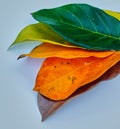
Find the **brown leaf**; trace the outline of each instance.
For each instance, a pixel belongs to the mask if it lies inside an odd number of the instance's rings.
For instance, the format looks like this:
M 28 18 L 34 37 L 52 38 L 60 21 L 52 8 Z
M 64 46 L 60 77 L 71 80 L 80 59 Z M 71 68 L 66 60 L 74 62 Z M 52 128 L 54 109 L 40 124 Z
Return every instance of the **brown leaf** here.
M 77 96 L 75 95 L 79 95 L 83 93 L 96 86 L 96 84 L 100 83 L 102 81 L 111 79 L 115 77 L 119 74 L 120 74 L 120 60 L 118 63 L 111 68 L 99 78 L 96 80 L 82 87 L 81 87 L 75 92 L 67 99 L 66 100 L 54 101 L 44 97 L 42 95 L 38 94 L 38 99 L 37 97 L 38 102 L 38 106 L 42 117 L 42 121 L 43 121 L 47 118 L 54 112 L 59 108 L 60 108 L 62 104 L 63 104 L 72 97 Z

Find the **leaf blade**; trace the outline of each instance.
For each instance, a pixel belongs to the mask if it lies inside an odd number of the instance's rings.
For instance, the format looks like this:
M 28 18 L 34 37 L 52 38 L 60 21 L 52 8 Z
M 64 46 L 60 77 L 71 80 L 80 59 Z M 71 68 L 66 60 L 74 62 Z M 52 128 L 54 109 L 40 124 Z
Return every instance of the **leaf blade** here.
M 112 17 L 113 16 L 108 15 L 102 11 L 102 10 L 89 5 L 83 4 L 69 4 L 71 5 L 67 5 L 51 9 L 46 9 L 40 10 L 34 13 L 32 13 L 33 18 L 34 18 L 40 22 L 46 23 L 47 24 L 56 32 L 66 40 L 78 46 L 89 49 L 96 50 L 120 50 L 120 23 L 117 19 Z M 79 22 L 76 20 L 75 19 L 75 14 L 79 20 Z M 87 39 L 86 36 L 83 35 L 87 35 Z M 74 16 L 73 14 L 74 12 Z
M 80 88 L 74 93 L 73 92 L 72 96 L 70 96 L 70 98 L 69 98 L 65 100 L 57 101 L 53 101 L 50 99 L 48 99 L 44 97 L 38 93 L 37 101 L 39 109 L 40 112 L 42 117 L 42 121 L 46 120 L 51 114 L 57 110 L 67 101 L 71 99 L 71 98 L 72 97 L 76 97 L 74 96 L 79 95 L 85 92 L 86 92 L 92 88 L 96 86 L 96 84 L 101 83 L 99 82 L 111 79 L 120 74 L 120 62 L 119 62 L 111 68 L 103 75 L 99 78 L 93 82 L 86 85 Z
M 23 54 L 18 57 L 19 58 L 17 59 L 22 58 L 26 56 L 33 58 L 41 58 L 56 57 L 64 58 L 68 59 L 77 58 L 84 58 L 91 57 L 104 58 L 108 56 L 109 56 L 115 52 L 113 51 L 91 51 L 83 49 L 78 48 L 74 48 L 68 47 L 68 48 L 63 46 L 51 44 L 49 43 L 43 43 L 33 49 L 30 53 L 26 54 Z
M 27 26 L 22 30 L 21 31 L 18 35 L 16 39 L 11 46 L 12 46 L 21 42 L 22 43 L 24 43 L 26 41 L 33 41 L 46 42 L 54 44 L 59 44 L 60 41 L 61 45 L 66 46 L 68 45 L 69 46 L 69 43 L 62 38 L 52 30 L 51 29 L 49 26 L 43 23 L 35 23 L 37 24 L 32 24 Z M 74 45 L 70 45 L 72 47 L 74 47 Z
M 114 17 L 120 21 L 120 12 L 117 12 L 109 10 L 102 10 L 109 15 Z
M 115 53 L 105 58 L 92 58 L 94 57 L 87 58 L 83 58 L 67 59 L 54 57 L 48 58 L 44 61 L 42 66 L 39 71 L 37 76 L 35 85 L 34 90 L 47 97 L 53 100 L 62 100 L 67 98 L 79 88 L 95 80 L 104 74 L 104 73 L 118 62 L 120 61 L 120 52 L 115 52 Z

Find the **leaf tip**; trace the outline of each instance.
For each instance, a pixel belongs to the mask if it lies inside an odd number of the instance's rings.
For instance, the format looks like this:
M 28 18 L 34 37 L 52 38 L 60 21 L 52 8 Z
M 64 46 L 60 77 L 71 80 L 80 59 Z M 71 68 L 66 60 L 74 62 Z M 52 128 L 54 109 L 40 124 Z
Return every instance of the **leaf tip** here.
M 7 51 L 11 49 L 13 45 L 13 42 L 7 49 Z
M 17 59 L 18 60 L 22 58 L 26 57 L 26 54 L 24 54 L 20 55 Z

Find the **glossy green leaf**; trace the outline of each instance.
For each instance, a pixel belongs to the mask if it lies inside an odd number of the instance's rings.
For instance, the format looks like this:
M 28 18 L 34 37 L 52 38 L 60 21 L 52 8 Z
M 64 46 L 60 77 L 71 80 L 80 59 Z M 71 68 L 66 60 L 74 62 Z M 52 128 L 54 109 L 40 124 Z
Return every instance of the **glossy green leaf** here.
M 120 21 L 113 17 L 107 14 L 102 10 L 92 6 L 85 4 L 71 4 L 67 5 L 51 9 L 46 9 L 40 10 L 31 14 L 37 20 L 42 23 L 48 24 L 53 30 L 66 40 L 71 43 L 81 47 L 93 50 L 120 50 Z
M 102 10 L 109 15 L 114 17 L 120 21 L 120 12 L 117 12 L 109 10 Z
M 12 45 L 10 46 L 12 46 L 21 42 L 22 43 L 25 41 L 35 41 L 46 42 L 54 44 L 59 44 L 59 41 L 61 45 L 66 46 L 70 44 L 66 41 L 60 36 L 56 33 L 47 25 L 43 23 L 38 23 L 36 24 L 29 25 L 22 30 L 18 35 L 16 39 Z M 73 45 L 71 44 L 70 46 L 72 47 Z

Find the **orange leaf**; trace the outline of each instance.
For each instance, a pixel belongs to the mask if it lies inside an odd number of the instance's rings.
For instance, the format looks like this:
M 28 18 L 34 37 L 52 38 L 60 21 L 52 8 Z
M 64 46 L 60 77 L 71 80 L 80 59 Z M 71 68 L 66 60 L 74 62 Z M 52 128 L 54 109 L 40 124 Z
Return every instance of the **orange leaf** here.
M 94 81 L 88 84 L 83 86 L 78 89 L 68 98 L 64 100 L 59 101 L 61 100 L 56 101 L 49 99 L 43 96 L 38 93 L 38 95 L 37 100 L 39 109 L 42 117 L 42 121 L 44 121 L 46 119 L 53 113 L 63 105 L 66 101 L 71 99 L 73 97 L 77 95 L 79 95 L 91 89 L 96 86 L 96 85 L 102 81 L 111 79 L 115 77 L 120 74 L 120 61 L 117 63 L 111 68 L 101 76 L 101 77 Z
M 96 57 L 83 58 L 67 59 L 54 57 L 50 58 L 47 58 L 44 62 L 37 76 L 34 90 L 38 91 L 41 94 L 51 99 L 56 100 L 62 100 L 67 98 L 80 87 L 91 82 L 95 80 L 104 74 L 104 73 L 118 62 L 120 61 L 120 52 L 115 52 L 115 53 L 105 58 L 94 58 Z
M 61 46 L 47 43 L 44 43 L 36 47 L 28 54 L 24 54 L 19 57 L 20 58 L 27 56 L 34 58 L 41 58 L 54 57 L 67 58 L 65 59 L 77 58 L 81 57 L 82 58 L 89 57 L 93 56 L 91 57 L 96 57 L 101 58 L 106 57 L 114 53 L 114 51 L 91 51 L 83 49 L 77 48 L 73 48 Z

